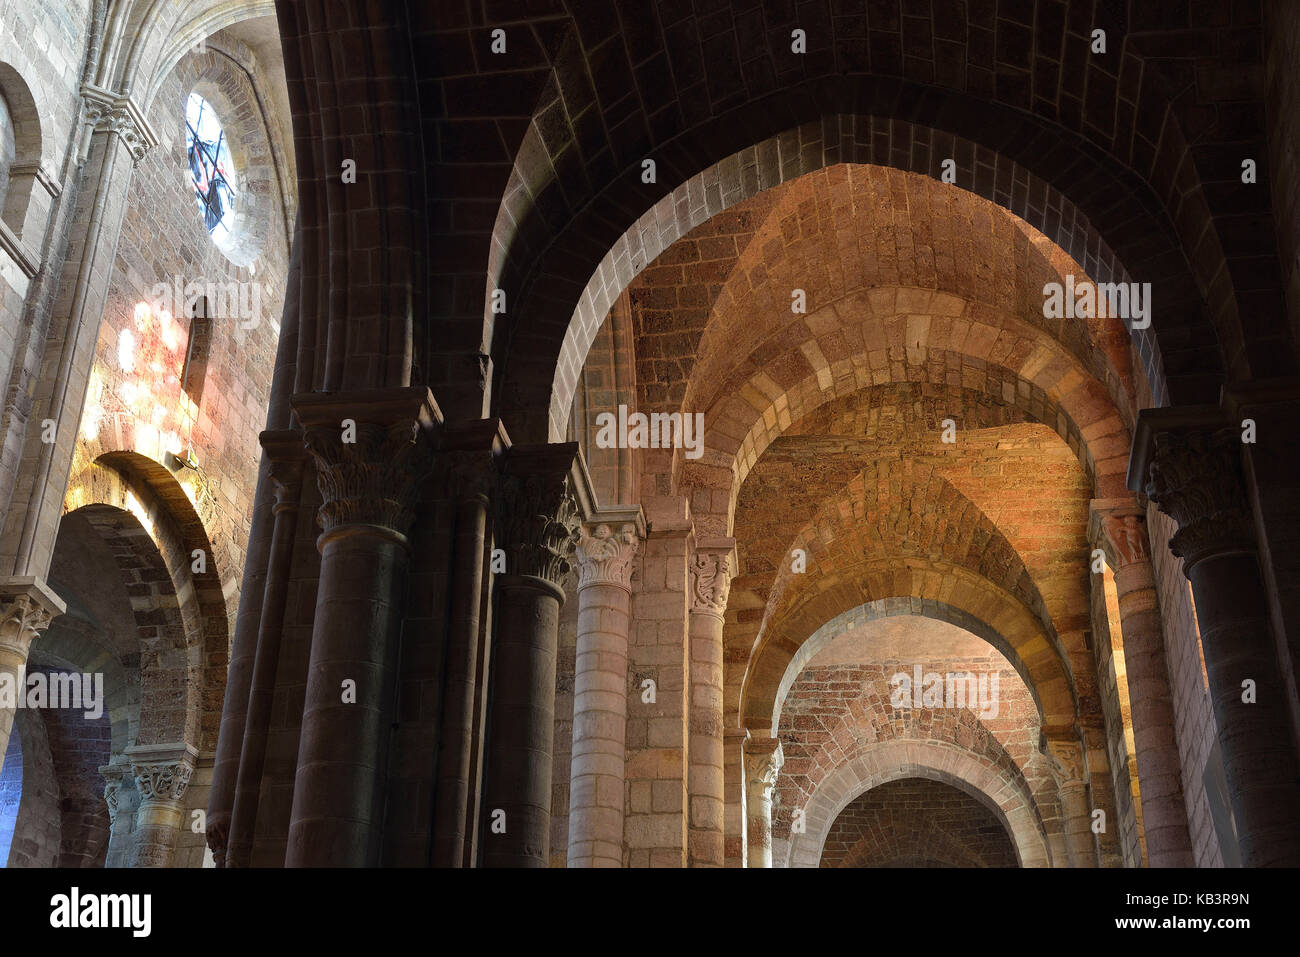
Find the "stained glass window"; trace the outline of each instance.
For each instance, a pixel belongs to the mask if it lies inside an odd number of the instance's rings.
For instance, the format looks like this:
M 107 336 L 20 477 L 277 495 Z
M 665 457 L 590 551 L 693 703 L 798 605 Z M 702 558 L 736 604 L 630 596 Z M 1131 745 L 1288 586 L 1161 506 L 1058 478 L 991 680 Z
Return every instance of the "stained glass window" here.
M 197 200 L 207 228 L 215 240 L 228 238 L 235 206 L 235 194 L 230 180 L 232 165 L 228 144 L 221 124 L 211 105 L 197 93 L 191 93 L 187 103 L 186 118 L 187 130 L 186 141 L 188 162 Z

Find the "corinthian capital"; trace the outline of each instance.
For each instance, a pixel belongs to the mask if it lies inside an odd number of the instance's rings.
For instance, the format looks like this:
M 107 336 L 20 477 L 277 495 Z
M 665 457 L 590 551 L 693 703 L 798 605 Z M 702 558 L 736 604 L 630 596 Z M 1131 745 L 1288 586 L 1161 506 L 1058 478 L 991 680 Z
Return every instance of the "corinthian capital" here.
M 735 540 L 725 539 L 718 542 L 698 543 L 690 569 L 691 591 L 691 611 L 722 617 L 726 608 L 731 580 L 734 570 L 731 556 Z
M 571 568 L 570 559 L 578 542 L 581 519 L 568 472 L 513 473 L 503 476 L 501 486 L 501 541 L 508 555 L 514 558 L 514 573 L 541 578 L 557 586 Z
M 582 526 L 577 548 L 579 576 L 579 589 L 595 584 L 610 584 L 630 591 L 633 564 L 640 542 L 644 535 L 644 524 L 639 508 L 622 510 L 600 509 L 592 520 Z
M 147 152 L 159 143 L 158 137 L 139 106 L 128 96 L 118 95 L 90 84 L 83 84 L 81 91 L 85 106 L 86 122 L 97 132 L 109 132 L 119 136 L 131 152 L 134 162 L 138 164 Z
M 0 647 L 25 659 L 31 643 L 39 633 L 48 627 L 53 618 L 65 611 L 66 605 L 42 580 L 29 576 L 0 579 Z
M 1178 523 L 1179 531 L 1170 539 L 1170 550 L 1177 556 L 1184 558 L 1187 569 L 1207 556 L 1254 550 L 1253 530 L 1242 478 L 1240 432 L 1233 428 L 1214 430 L 1161 431 L 1154 434 L 1145 489 L 1147 496 Z
M 341 526 L 360 525 L 379 526 L 404 536 L 413 522 L 421 488 L 433 465 L 431 432 L 438 418 L 437 409 L 425 389 L 396 389 L 362 393 L 301 396 L 294 399 L 294 408 L 304 426 L 304 446 L 316 463 L 317 483 L 323 500 L 316 519 L 326 534 Z
M 179 802 L 183 799 L 191 779 L 199 753 L 192 746 L 181 744 L 138 746 L 127 748 L 125 754 L 131 765 L 131 772 L 142 801 Z

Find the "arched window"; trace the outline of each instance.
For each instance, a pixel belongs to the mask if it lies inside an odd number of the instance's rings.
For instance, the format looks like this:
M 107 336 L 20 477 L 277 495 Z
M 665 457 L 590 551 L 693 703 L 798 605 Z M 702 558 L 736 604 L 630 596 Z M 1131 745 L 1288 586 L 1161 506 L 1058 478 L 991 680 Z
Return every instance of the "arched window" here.
M 233 168 L 229 147 L 222 124 L 209 103 L 196 92 L 188 97 L 186 112 L 186 135 L 187 157 L 197 201 L 207 229 L 214 239 L 219 242 L 228 239 L 234 216 L 236 197 L 232 182 Z
M 8 103 L 4 96 L 0 94 L 0 209 L 2 209 L 7 192 L 10 176 L 10 171 L 15 161 L 16 153 L 16 143 L 13 125 Z

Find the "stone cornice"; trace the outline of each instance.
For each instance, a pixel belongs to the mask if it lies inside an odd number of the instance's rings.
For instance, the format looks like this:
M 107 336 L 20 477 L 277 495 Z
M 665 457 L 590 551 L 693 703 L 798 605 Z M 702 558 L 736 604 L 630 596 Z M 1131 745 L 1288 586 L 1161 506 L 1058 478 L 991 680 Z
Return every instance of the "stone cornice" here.
M 140 107 L 128 96 L 118 95 L 89 83 L 83 84 L 80 91 L 85 105 L 85 120 L 95 132 L 112 132 L 120 136 L 132 154 L 134 160 L 137 164 L 149 150 L 158 145 L 159 139 Z

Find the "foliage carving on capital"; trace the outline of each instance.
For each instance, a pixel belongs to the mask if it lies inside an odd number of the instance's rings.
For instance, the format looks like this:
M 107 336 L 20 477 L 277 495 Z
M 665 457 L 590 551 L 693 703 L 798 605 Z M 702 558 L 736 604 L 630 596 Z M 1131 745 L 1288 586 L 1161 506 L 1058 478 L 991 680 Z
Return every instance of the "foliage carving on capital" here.
M 1170 548 L 1174 555 L 1183 558 L 1188 568 L 1207 555 L 1253 549 L 1252 525 L 1242 479 L 1240 436 L 1235 429 L 1220 429 L 1215 431 L 1161 432 L 1154 435 L 1154 453 L 1149 466 L 1145 491 L 1149 498 L 1178 523 L 1179 529 L 1170 539 Z
M 0 597 L 0 645 L 25 656 L 32 642 L 39 633 L 47 628 L 57 612 L 30 593 Z
M 501 542 L 509 555 L 513 556 L 517 574 L 541 578 L 557 586 L 572 567 L 570 560 L 578 543 L 581 517 L 568 472 L 528 472 L 520 474 L 507 474 L 501 478 Z
M 316 464 L 318 486 L 323 499 L 316 520 L 325 532 L 346 525 L 362 524 L 380 526 L 404 535 L 413 523 L 422 481 L 432 468 L 432 455 L 415 418 L 409 418 L 386 424 L 355 422 L 354 441 L 345 441 L 343 428 L 323 426 L 307 429 L 304 435 L 304 445 Z
M 85 121 L 94 131 L 113 133 L 120 137 L 132 155 L 134 163 L 138 164 L 149 150 L 158 144 L 158 138 L 140 109 L 129 97 L 117 95 L 89 84 L 82 86 L 82 94 L 85 106 Z
M 639 543 L 638 530 L 633 522 L 619 524 L 599 523 L 582 527 L 577 547 L 580 589 L 593 584 L 611 584 L 630 591 L 633 564 Z
M 690 567 L 691 589 L 691 611 L 720 615 L 724 614 L 729 594 L 732 572 L 730 550 L 714 549 L 699 549 L 696 553 Z

